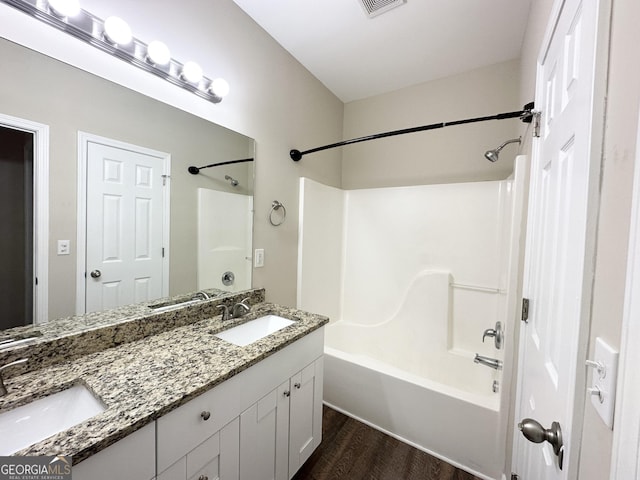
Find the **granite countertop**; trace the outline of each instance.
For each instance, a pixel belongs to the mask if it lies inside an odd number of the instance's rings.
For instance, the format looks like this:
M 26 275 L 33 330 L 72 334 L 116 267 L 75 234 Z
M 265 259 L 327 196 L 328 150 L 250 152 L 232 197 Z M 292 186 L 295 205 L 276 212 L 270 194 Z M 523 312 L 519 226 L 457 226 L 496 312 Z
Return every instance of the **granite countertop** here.
M 80 383 L 89 388 L 107 407 L 105 411 L 71 428 L 16 453 L 14 455 L 72 455 L 74 465 L 130 434 L 327 323 L 328 318 L 269 303 L 259 303 L 244 317 L 223 322 L 220 316 L 210 317 L 137 340 L 43 367 L 6 380 L 8 395 L 0 398 L 0 413 Z M 270 313 L 294 320 L 293 324 L 245 347 L 239 347 L 213 336 L 220 331 Z

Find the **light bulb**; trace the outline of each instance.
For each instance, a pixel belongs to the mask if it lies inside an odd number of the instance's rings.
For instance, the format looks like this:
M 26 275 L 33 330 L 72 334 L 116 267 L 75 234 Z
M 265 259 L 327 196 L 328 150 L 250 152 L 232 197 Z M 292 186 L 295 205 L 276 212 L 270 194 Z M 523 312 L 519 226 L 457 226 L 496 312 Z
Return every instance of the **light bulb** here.
M 167 46 L 163 42 L 157 41 L 153 41 L 148 44 L 147 50 L 147 57 L 153 64 L 163 66 L 168 64 L 171 58 L 170 52 Z
M 62 18 L 71 17 L 77 16 L 81 9 L 78 0 L 48 0 L 48 3 L 52 11 L 57 15 Z
M 209 89 L 212 94 L 218 97 L 222 98 L 226 96 L 229 92 L 230 88 L 228 83 L 224 79 L 220 78 L 215 78 L 211 83 Z
M 184 64 L 181 74 L 184 79 L 189 82 L 195 84 L 199 83 L 203 76 L 203 72 L 201 67 L 195 62 L 189 61 Z
M 132 40 L 132 32 L 128 24 L 120 18 L 115 16 L 111 16 L 105 20 L 104 25 L 105 34 L 108 40 L 117 45 L 128 45 Z

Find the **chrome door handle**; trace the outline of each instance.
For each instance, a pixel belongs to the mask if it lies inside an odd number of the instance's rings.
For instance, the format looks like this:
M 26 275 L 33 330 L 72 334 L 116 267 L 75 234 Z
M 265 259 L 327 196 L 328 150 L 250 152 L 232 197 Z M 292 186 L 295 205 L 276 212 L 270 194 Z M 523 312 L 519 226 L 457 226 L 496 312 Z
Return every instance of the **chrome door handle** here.
M 486 337 L 494 337 L 494 344 L 496 349 L 501 349 L 503 342 L 503 331 L 502 324 L 499 320 L 495 325 L 495 329 L 488 329 L 484 331 L 482 339 L 483 344 Z
M 101 271 L 97 269 L 92 271 L 91 270 L 90 276 L 97 279 L 97 278 L 101 277 Z
M 545 441 L 549 442 L 553 448 L 554 453 L 558 458 L 559 469 L 562 470 L 564 449 L 561 428 L 559 423 L 554 421 L 549 429 L 545 429 L 540 423 L 533 419 L 529 418 L 524 418 L 518 425 L 518 427 L 525 437 L 528 440 L 534 443 L 542 443 Z

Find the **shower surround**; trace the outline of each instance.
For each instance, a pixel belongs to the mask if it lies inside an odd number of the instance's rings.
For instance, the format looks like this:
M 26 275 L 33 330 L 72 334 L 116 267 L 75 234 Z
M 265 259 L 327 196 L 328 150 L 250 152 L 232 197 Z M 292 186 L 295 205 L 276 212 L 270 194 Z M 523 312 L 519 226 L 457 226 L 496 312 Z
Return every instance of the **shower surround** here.
M 515 174 L 503 181 L 383 188 L 344 191 L 301 178 L 298 291 L 298 308 L 326 314 L 332 319 L 326 330 L 325 353 L 325 403 L 487 480 L 500 478 L 505 463 L 507 421 L 516 314 L 518 308 L 517 287 L 519 251 L 526 158 L 517 158 Z M 506 328 L 506 342 L 502 349 L 496 349 L 492 338 L 482 344 L 482 334 L 499 320 Z M 504 370 L 496 370 L 472 362 L 475 352 L 504 361 Z

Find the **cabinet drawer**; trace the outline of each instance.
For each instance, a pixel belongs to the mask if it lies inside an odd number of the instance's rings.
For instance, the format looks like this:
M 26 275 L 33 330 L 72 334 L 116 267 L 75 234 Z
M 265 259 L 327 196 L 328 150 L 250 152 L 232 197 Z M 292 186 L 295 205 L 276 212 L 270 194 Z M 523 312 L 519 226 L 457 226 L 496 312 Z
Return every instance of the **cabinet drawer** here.
M 187 454 L 187 478 L 192 478 L 206 466 L 210 472 L 213 468 L 213 464 L 215 463 L 215 476 L 210 476 L 210 478 L 214 479 L 218 477 L 218 463 L 220 448 L 219 433 L 216 433 L 211 437 L 193 450 Z
M 157 420 L 157 468 L 160 473 L 180 458 L 208 439 L 236 416 L 234 405 L 234 396 L 230 388 L 231 384 L 226 382 L 195 398 L 184 405 Z

